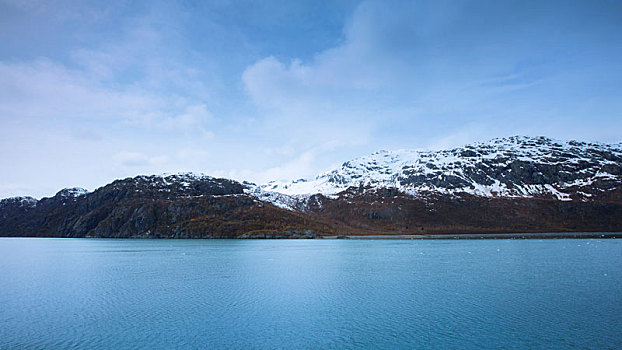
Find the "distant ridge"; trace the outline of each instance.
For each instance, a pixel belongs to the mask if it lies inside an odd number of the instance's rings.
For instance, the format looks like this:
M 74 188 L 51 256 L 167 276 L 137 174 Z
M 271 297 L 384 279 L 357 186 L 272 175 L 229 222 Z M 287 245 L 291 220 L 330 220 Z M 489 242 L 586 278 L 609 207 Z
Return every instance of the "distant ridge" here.
M 191 173 L 138 176 L 115 181 L 92 192 L 79 188 L 63 189 L 51 198 L 14 197 L 0 200 L 0 236 L 183 238 L 314 238 L 326 235 L 355 234 L 462 234 L 468 233 L 622 231 L 622 145 L 559 140 L 542 137 L 513 136 L 441 151 L 417 151 L 411 150 L 383 151 L 348 161 L 341 166 L 311 179 L 258 185 Z

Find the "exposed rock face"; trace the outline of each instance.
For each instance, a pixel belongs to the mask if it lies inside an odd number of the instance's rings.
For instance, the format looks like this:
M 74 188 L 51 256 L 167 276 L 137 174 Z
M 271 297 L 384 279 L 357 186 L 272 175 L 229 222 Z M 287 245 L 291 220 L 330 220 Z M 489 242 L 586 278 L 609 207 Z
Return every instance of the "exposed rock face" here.
M 0 200 L 0 209 L 7 210 L 22 210 L 26 211 L 35 207 L 39 201 L 34 198 L 26 196 L 27 197 L 15 197 L 7 198 Z
M 64 189 L 52 197 L 38 200 L 28 196 L 0 200 L 0 236 L 160 238 L 316 238 L 326 235 L 361 234 L 409 234 L 599 231 L 622 231 L 622 147 L 618 145 L 590 144 L 572 141 L 562 142 L 544 138 L 512 137 L 439 152 L 406 151 L 380 152 L 344 163 L 341 167 L 310 180 L 276 183 L 261 186 L 202 175 L 188 174 L 140 176 L 115 181 L 90 193 L 80 188 Z
M 269 234 L 295 238 L 307 229 L 308 221 L 299 215 L 262 202 L 244 193 L 245 186 L 236 181 L 189 174 L 180 174 L 165 176 L 141 176 L 116 181 L 91 193 L 65 189 L 50 198 L 44 198 L 39 201 L 28 197 L 5 199 L 0 204 L 0 236 L 88 237 L 141 238 L 223 238 L 236 237 L 242 234 L 254 235 Z M 325 232 L 329 227 L 314 225 Z

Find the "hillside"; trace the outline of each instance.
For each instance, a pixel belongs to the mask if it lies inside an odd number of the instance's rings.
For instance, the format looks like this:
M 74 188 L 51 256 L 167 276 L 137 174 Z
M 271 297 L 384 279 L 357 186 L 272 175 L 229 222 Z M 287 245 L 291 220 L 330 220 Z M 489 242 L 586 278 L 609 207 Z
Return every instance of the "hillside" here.
M 63 189 L 51 198 L 14 197 L 0 200 L 0 236 L 176 238 L 313 238 L 325 235 L 354 234 L 417 234 L 531 232 L 622 231 L 622 149 L 620 145 L 557 141 L 546 138 L 510 137 L 448 150 L 434 151 L 401 150 L 397 151 L 382 151 L 346 162 L 342 166 L 311 179 L 258 185 L 188 173 L 183 174 L 140 176 L 119 180 L 90 192 L 79 188 Z
M 404 150 L 392 151 L 382 151 L 346 162 L 340 167 L 320 175 L 313 179 L 284 182 L 271 182 L 261 187 L 265 190 L 291 195 L 306 195 L 318 193 L 326 195 L 333 195 L 351 187 L 394 188 L 401 192 L 415 196 L 423 196 L 431 194 L 454 195 L 468 194 L 483 197 L 549 197 L 561 200 L 601 198 L 602 195 L 619 186 L 622 174 L 622 146 L 572 141 L 557 141 L 543 137 L 517 137 L 501 138 L 449 150 L 433 151 Z

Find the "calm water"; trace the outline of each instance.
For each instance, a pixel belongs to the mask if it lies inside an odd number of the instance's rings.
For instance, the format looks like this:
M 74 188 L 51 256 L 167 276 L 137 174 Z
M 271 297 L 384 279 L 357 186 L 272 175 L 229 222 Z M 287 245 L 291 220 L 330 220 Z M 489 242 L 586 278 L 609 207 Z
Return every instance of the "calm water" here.
M 314 240 L 101 240 L 79 239 L 0 239 L 0 348 L 105 348 L 381 348 L 474 348 L 551 348 L 622 348 L 622 240 L 476 240 L 472 241 Z

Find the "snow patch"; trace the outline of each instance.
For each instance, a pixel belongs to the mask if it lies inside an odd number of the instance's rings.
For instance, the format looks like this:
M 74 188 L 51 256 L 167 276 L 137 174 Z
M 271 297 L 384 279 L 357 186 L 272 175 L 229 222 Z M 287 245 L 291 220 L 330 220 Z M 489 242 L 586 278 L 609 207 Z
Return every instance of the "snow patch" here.
M 571 141 L 559 141 L 543 137 L 514 136 L 507 138 L 499 138 L 454 149 L 435 151 L 407 150 L 381 151 L 345 162 L 342 166 L 319 175 L 313 179 L 290 181 L 273 181 L 260 186 L 261 190 L 296 197 L 306 197 L 318 193 L 328 196 L 333 196 L 351 187 L 368 188 L 395 188 L 405 193 L 417 196 L 424 193 L 436 193 L 454 195 L 465 193 L 485 197 L 521 197 L 550 196 L 563 201 L 571 200 L 570 195 L 562 190 L 575 186 L 583 187 L 591 185 L 596 180 L 620 181 L 621 177 L 601 170 L 604 165 L 621 166 L 622 150 L 619 145 L 612 145 Z M 542 174 L 542 167 L 559 169 L 555 172 L 566 174 L 567 181 L 553 181 L 551 175 Z M 524 176 L 542 179 L 538 183 Z M 530 176 L 531 169 L 540 169 Z M 279 196 L 270 195 L 273 199 Z

